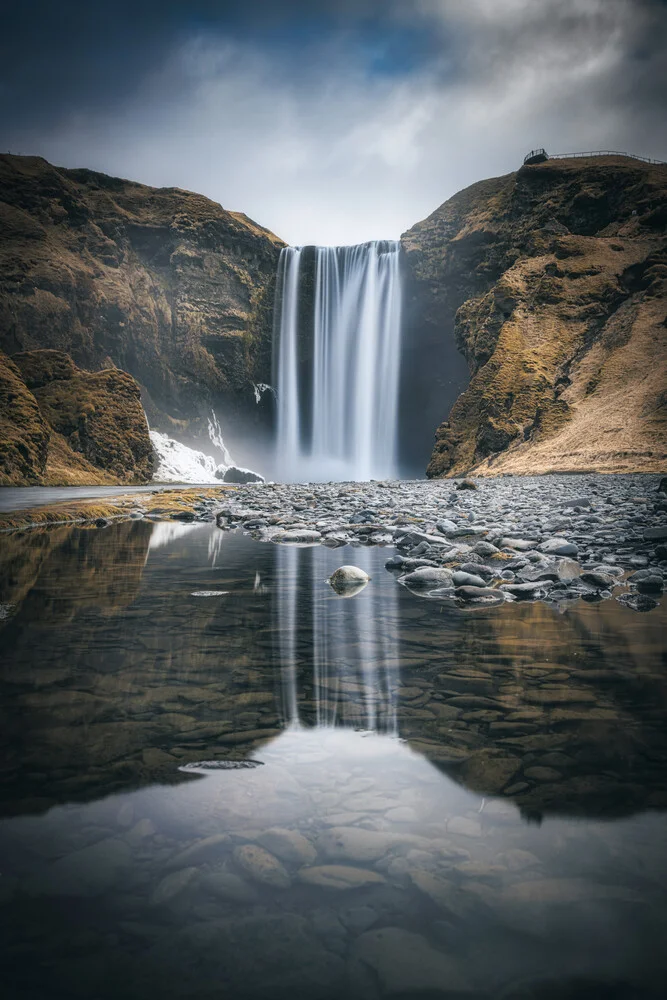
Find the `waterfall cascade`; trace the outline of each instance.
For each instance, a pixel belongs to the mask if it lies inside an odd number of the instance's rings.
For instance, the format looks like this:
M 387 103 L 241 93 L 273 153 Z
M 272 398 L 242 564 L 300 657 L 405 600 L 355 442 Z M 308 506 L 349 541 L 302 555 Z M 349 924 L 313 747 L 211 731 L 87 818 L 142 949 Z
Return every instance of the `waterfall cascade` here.
M 277 387 L 277 477 L 283 481 L 362 480 L 396 477 L 397 406 L 399 382 L 401 315 L 401 291 L 399 265 L 400 243 L 384 241 L 350 246 L 282 249 L 278 267 L 274 382 Z M 303 261 L 307 249 L 314 249 L 312 313 L 305 322 L 303 304 L 309 275 Z M 312 331 L 312 341 L 305 345 L 302 326 Z

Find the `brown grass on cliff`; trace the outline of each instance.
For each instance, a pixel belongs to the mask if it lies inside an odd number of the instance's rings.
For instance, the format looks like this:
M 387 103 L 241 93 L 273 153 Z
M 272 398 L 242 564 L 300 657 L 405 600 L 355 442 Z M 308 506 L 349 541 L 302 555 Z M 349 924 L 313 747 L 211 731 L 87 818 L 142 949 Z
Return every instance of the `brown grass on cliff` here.
M 438 430 L 428 475 L 523 473 L 593 469 L 604 471 L 662 471 L 667 460 L 667 238 L 667 168 L 615 157 L 585 160 L 553 161 L 470 187 L 404 236 L 407 252 L 440 309 L 440 322 L 454 334 L 471 367 L 471 382 Z
M 172 420 L 201 424 L 202 403 L 219 407 L 228 427 L 240 412 L 249 421 L 260 420 L 251 384 L 270 381 L 273 288 L 281 240 L 239 212 L 230 212 L 204 196 L 175 188 L 154 188 L 90 171 L 58 168 L 40 158 L 0 155 L 0 348 L 8 354 L 45 347 L 66 352 L 78 366 L 91 371 L 114 366 L 130 373 L 142 386 L 154 425 L 168 431 Z
M 7 357 L 0 353 L 0 485 L 33 484 L 39 483 L 46 463 L 50 434 L 50 428 L 41 413 L 37 401 L 25 384 L 17 367 Z
M 152 476 L 154 457 L 137 384 L 127 373 L 114 369 L 91 373 L 78 370 L 68 355 L 51 349 L 15 354 L 12 360 L 0 356 L 0 481 L 7 485 L 95 485 L 148 482 Z

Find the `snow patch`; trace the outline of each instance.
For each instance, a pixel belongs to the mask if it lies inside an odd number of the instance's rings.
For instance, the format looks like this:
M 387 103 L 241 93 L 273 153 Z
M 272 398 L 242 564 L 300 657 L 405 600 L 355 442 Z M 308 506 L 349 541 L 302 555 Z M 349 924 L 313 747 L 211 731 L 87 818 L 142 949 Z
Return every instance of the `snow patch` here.
M 213 457 L 192 449 L 161 432 L 150 430 L 150 437 L 158 459 L 158 467 L 154 475 L 154 480 L 161 482 L 188 483 L 201 485 L 208 484 L 219 484 L 220 478 L 215 475 L 220 466 Z

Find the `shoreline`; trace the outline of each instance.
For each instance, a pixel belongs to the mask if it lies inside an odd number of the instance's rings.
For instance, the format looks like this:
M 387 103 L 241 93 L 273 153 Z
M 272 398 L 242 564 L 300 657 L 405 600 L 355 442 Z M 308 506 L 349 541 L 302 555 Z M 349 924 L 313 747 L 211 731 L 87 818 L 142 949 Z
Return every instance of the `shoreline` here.
M 565 608 L 570 601 L 616 599 L 639 612 L 654 609 L 667 581 L 667 493 L 657 491 L 663 483 L 660 475 L 627 474 L 563 475 L 469 480 L 409 480 L 307 484 L 252 483 L 207 487 L 183 486 L 140 493 L 128 492 L 105 504 L 92 500 L 67 502 L 0 515 L 0 531 L 19 531 L 67 523 L 102 528 L 125 518 L 214 524 L 222 531 L 241 530 L 262 543 L 347 549 L 340 562 L 353 564 L 355 546 L 385 546 L 393 551 L 385 566 L 405 586 L 421 596 L 471 607 L 499 604 L 516 600 L 540 600 Z

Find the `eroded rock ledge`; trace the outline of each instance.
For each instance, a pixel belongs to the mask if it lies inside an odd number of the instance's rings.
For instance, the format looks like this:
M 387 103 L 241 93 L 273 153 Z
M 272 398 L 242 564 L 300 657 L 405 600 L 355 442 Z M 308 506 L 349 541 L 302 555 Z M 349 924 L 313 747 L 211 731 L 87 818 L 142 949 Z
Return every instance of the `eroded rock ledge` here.
M 0 485 L 85 485 L 141 484 L 149 481 L 153 473 L 154 457 L 138 384 L 128 373 L 113 367 L 94 372 L 80 370 L 66 353 L 53 350 L 36 350 L 16 354 L 10 359 L 0 353 Z

